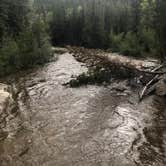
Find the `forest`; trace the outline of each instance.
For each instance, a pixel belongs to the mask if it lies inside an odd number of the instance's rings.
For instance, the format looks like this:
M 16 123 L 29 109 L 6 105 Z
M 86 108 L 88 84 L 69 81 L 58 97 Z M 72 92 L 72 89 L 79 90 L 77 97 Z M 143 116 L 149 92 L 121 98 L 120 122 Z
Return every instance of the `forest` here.
M 166 0 L 0 0 L 0 166 L 166 166 Z
M 36 15 L 35 10 L 33 7 L 33 2 L 29 0 L 1 0 L 0 3 L 0 76 L 3 76 L 7 74 L 31 67 L 37 64 L 41 64 L 47 61 L 51 54 L 50 49 L 49 37 L 46 32 L 44 23 L 40 17 Z
M 53 9 L 49 10 L 53 11 L 52 19 L 50 25 L 50 32 L 53 45 L 59 44 L 78 45 L 93 48 L 102 48 L 107 49 L 109 48 L 113 51 L 122 53 L 126 55 L 140 56 L 143 55 L 153 55 L 157 56 L 164 57 L 166 50 L 166 24 L 165 20 L 166 14 L 166 1 L 162 0 L 85 0 L 57 0 L 53 2 Z
M 36 64 L 40 64 L 46 62 L 49 58 L 51 54 L 50 49 L 51 45 L 57 46 L 59 45 L 63 46 L 67 45 L 84 46 L 90 48 L 96 48 L 109 49 L 114 52 L 118 52 L 124 55 L 128 55 L 140 57 L 145 56 L 155 56 L 164 60 L 166 51 L 166 24 L 165 20 L 166 16 L 166 0 L 85 0 L 15 0 L 1 0 L 0 3 L 0 75 L 13 72 L 21 69 L 28 68 Z

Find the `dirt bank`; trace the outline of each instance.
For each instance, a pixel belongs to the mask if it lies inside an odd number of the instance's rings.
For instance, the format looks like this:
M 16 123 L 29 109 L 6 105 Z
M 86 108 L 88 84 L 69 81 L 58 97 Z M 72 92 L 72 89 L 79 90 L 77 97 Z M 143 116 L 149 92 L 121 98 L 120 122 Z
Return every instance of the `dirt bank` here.
M 11 130 L 12 126 L 12 120 L 16 115 L 16 105 L 14 100 L 13 99 L 11 87 L 5 84 L 0 83 L 0 141 L 1 141 L 10 135 L 7 134 L 11 131 L 8 130 Z

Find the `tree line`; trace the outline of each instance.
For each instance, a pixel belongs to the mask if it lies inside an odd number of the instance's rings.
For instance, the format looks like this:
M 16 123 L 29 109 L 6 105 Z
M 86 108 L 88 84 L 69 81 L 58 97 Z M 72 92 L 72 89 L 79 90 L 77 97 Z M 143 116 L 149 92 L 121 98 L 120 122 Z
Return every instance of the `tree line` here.
M 43 20 L 40 16 L 36 15 L 33 5 L 33 0 L 0 0 L 0 76 L 2 76 L 19 70 L 28 68 L 36 64 L 40 64 L 46 62 L 51 54 L 50 53 L 50 48 L 48 35 L 46 33 L 45 26 Z
M 51 7 L 52 8 L 48 7 L 48 11 L 52 12 L 52 20 L 50 23 L 50 32 L 53 44 L 63 44 L 78 45 L 95 48 L 105 48 L 103 49 L 111 48 L 113 51 L 120 52 L 127 55 L 133 55 L 137 56 L 144 55 L 154 55 L 164 57 L 166 52 L 166 24 L 165 20 L 166 16 L 166 0 L 85 0 L 56 0 L 52 1 L 50 0 Z M 42 1 L 46 3 L 46 1 L 42 0 Z
M 50 40 L 53 45 L 75 45 L 96 48 L 110 49 L 113 51 L 122 53 L 125 55 L 141 56 L 150 55 L 165 58 L 166 48 L 166 24 L 165 20 L 166 16 L 166 0 L 0 0 L 0 76 L 22 69 L 28 68 L 34 65 L 43 63 L 47 61 L 51 55 L 50 50 Z

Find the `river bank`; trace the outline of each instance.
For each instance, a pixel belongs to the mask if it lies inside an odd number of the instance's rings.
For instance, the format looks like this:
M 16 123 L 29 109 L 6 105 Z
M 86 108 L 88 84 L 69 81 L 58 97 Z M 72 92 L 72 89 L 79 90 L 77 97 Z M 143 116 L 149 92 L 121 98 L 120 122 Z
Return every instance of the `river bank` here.
M 160 96 L 166 96 L 166 78 L 164 65 L 162 65 L 159 59 L 154 59 L 150 58 L 142 59 L 126 56 L 121 55 L 107 51 L 102 50 L 98 49 L 89 49 L 82 47 L 73 47 L 69 46 L 67 47 L 71 54 L 75 57 L 77 61 L 84 63 L 88 69 L 88 73 L 83 73 L 65 85 L 69 85 L 72 87 L 77 87 L 82 85 L 91 84 L 101 84 L 106 85 L 112 82 L 116 82 L 116 80 L 128 80 L 129 86 L 134 86 L 139 88 L 142 87 L 143 89 L 140 95 L 141 99 L 142 99 L 144 95 L 148 95 L 153 92 Z
M 13 122 L 12 122 L 14 118 L 17 114 L 15 102 L 13 98 L 13 93 L 11 87 L 5 84 L 2 84 L 1 82 L 0 87 L 0 141 L 4 140 L 8 137 L 10 137 L 10 135 L 8 135 L 13 126 L 12 125 Z

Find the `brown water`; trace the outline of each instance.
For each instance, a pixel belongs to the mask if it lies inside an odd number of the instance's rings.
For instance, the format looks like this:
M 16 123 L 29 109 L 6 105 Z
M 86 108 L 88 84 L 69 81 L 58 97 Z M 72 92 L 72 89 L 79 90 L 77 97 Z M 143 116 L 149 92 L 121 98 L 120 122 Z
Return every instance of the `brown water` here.
M 142 102 L 138 104 L 138 99 L 137 90 L 132 90 L 129 86 L 127 92 L 116 92 L 111 89 L 111 85 L 107 87 L 101 86 L 89 86 L 77 88 L 68 88 L 61 85 L 70 80 L 72 75 L 77 75 L 88 70 L 83 65 L 75 60 L 70 54 L 67 53 L 59 56 L 58 62 L 52 62 L 43 67 L 40 67 L 29 72 L 24 73 L 11 78 L 13 87 L 19 92 L 16 98 L 18 106 L 17 115 L 13 118 L 6 118 L 7 122 L 4 130 L 6 134 L 6 138 L 0 141 L 0 166 L 166 166 L 166 113 L 165 100 L 155 96 L 148 97 Z

